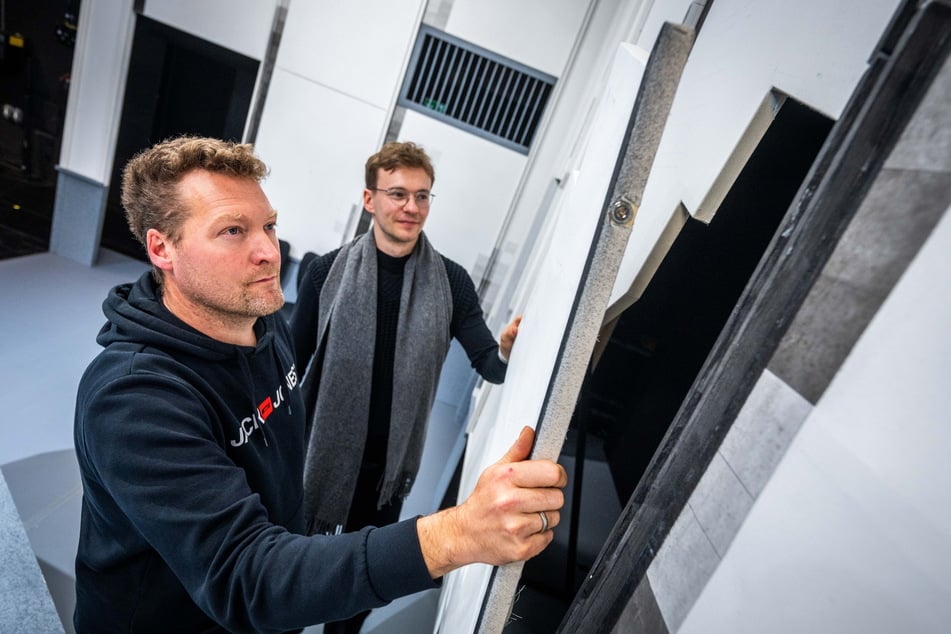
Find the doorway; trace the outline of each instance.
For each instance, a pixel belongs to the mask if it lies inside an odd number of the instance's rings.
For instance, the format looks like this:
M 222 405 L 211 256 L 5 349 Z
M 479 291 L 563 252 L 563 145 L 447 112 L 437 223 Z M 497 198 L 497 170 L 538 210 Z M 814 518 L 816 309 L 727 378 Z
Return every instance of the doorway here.
M 145 252 L 128 229 L 120 200 L 121 172 L 128 160 L 138 152 L 164 139 L 184 134 L 207 136 L 237 141 L 242 139 L 258 69 L 258 61 L 140 15 L 137 19 L 103 228 L 100 246 L 145 261 Z

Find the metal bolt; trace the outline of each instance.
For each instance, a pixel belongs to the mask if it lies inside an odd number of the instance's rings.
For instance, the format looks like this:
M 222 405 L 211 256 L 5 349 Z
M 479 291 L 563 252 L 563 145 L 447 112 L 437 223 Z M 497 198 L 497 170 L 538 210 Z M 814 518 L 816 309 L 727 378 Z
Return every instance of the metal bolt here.
M 619 199 L 613 204 L 611 212 L 613 222 L 620 224 L 624 224 L 630 221 L 634 215 L 634 208 L 630 201 L 624 198 Z

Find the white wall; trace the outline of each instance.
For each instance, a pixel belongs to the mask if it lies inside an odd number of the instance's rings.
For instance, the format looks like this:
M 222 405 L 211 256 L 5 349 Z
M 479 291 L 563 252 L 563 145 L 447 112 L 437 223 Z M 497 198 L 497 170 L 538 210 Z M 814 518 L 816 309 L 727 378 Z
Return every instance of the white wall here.
M 951 274 L 951 212 L 946 214 L 884 304 L 801 429 L 681 629 L 682 633 L 804 632 L 813 631 L 870 633 L 911 632 L 946 632 L 951 615 L 951 488 L 951 464 L 946 458 L 951 442 L 949 377 L 951 373 Z
M 455 0 L 445 28 L 446 32 L 534 68 L 555 76 L 561 75 L 567 61 L 578 30 L 587 10 L 589 0 Z
M 279 214 L 279 234 L 292 244 L 292 256 L 299 258 L 305 251 L 326 252 L 341 245 L 355 205 L 357 214 L 361 208 L 364 162 L 382 142 L 423 7 L 422 0 L 361 0 L 347 3 L 326 1 L 291 2 L 256 142 L 258 152 L 271 168 L 271 176 L 263 187 Z
M 202 0 L 198 2 L 191 0 L 147 0 L 144 7 L 144 15 L 172 27 L 213 43 L 258 60 L 264 59 L 276 6 L 276 0 Z
M 263 188 L 279 215 L 278 235 L 292 244 L 292 256 L 299 258 L 306 251 L 324 253 L 340 246 L 353 206 L 360 204 L 363 188 L 363 165 L 367 157 L 374 152 L 385 124 L 385 110 L 299 76 L 279 67 L 272 76 L 266 107 L 259 131 L 256 149 L 272 170 Z
M 291 2 L 277 61 L 279 67 L 326 88 L 338 91 L 357 101 L 363 101 L 382 110 L 387 109 L 402 78 L 404 59 L 413 40 L 423 3 L 419 0 L 358 0 L 344 3 L 330 0 Z

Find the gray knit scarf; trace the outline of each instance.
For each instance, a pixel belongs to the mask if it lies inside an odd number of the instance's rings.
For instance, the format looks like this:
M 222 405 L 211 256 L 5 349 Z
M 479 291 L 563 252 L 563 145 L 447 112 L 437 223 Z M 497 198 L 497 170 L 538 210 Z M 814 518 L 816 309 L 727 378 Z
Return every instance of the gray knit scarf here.
M 320 382 L 309 387 L 317 392 L 304 472 L 304 510 L 309 532 L 335 532 L 346 523 L 363 454 L 367 434 L 376 333 L 377 295 L 377 251 L 372 229 L 342 248 L 336 256 L 319 296 L 317 351 L 324 350 L 321 368 L 311 368 L 306 379 Z M 441 370 L 451 339 L 452 295 L 444 262 L 423 234 L 405 265 L 398 318 L 391 417 L 384 479 L 380 486 L 379 505 L 408 494 L 419 467 L 429 417 Z

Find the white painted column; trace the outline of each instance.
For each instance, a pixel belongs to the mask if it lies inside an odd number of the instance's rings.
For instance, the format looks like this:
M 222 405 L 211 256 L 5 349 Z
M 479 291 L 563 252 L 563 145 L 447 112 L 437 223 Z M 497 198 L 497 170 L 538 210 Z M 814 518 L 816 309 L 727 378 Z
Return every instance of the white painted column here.
M 98 251 L 119 124 L 135 21 L 132 3 L 127 0 L 86 0 L 80 12 L 76 48 L 73 61 L 61 152 L 57 168 L 58 179 L 49 251 L 88 265 L 94 265 Z

